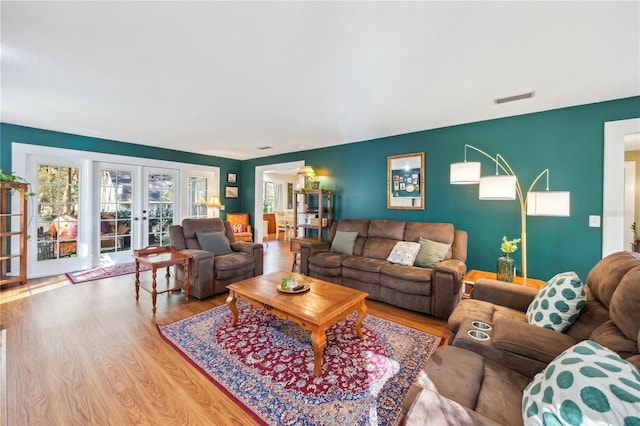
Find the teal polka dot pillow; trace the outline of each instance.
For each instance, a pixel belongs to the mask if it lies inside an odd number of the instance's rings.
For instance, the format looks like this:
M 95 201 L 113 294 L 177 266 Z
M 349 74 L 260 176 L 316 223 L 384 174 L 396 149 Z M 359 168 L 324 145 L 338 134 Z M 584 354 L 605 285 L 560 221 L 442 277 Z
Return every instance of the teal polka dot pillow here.
M 528 323 L 551 329 L 557 331 L 562 332 L 574 323 L 586 302 L 586 294 L 583 284 L 575 272 L 566 272 L 557 275 L 550 279 L 541 289 L 527 309 L 526 316 Z
M 537 374 L 532 381 L 525 389 L 523 394 L 522 411 L 524 425 L 559 425 L 614 425 L 635 426 L 640 425 L 640 372 L 635 366 L 619 357 L 616 353 L 592 341 L 588 340 L 579 343 L 568 349 L 551 362 L 542 372 Z

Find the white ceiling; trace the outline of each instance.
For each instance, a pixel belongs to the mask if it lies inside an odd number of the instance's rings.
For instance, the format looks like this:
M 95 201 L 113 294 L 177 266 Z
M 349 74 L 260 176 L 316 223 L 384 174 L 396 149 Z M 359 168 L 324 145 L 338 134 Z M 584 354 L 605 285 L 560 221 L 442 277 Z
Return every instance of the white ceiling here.
M 248 159 L 364 140 L 475 121 L 640 95 L 640 2 L 116 2 L 1 2 L 1 113 L 3 122 L 237 159 Z M 535 90 L 535 98 L 496 106 L 493 99 Z

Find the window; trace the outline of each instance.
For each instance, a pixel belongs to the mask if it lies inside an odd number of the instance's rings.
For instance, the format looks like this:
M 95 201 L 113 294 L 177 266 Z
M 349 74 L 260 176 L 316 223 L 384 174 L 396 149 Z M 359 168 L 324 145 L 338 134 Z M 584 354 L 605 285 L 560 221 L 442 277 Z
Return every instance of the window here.
M 37 244 L 38 250 L 37 261 L 68 257 L 77 257 L 79 181 L 80 169 L 76 167 L 68 167 L 60 165 L 45 165 L 41 164 L 37 166 L 38 180 L 37 186 L 38 200 Z
M 208 179 L 205 177 L 192 177 L 194 176 L 188 178 L 188 198 L 187 202 L 188 208 L 187 217 L 194 218 L 206 218 L 208 215 L 207 209 L 208 191 Z
M 274 211 L 275 204 L 275 200 L 276 184 L 273 182 L 264 182 L 264 198 L 263 196 L 264 203 L 264 208 L 263 213 L 270 213 Z

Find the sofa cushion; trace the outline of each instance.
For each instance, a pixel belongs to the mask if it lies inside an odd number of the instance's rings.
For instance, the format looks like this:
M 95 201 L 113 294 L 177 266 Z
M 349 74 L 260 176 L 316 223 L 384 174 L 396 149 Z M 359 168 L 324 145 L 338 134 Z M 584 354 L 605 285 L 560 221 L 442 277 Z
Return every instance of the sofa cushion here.
M 224 233 L 219 231 L 210 232 L 196 231 L 197 240 L 200 245 L 202 249 L 210 252 L 217 256 L 232 253 L 231 247 L 229 242 Z
M 394 247 L 398 240 L 392 239 L 383 238 L 375 237 L 368 237 L 365 242 L 362 254 L 363 257 L 371 258 L 375 259 L 386 260 Z
M 431 283 L 432 270 L 414 267 L 410 267 L 394 264 L 389 264 L 382 267 L 379 280 L 380 286 L 392 289 L 395 291 L 413 295 L 417 295 L 430 296 L 432 288 Z
M 218 280 L 224 280 L 233 279 L 244 274 L 250 273 L 254 269 L 255 265 L 254 258 L 250 254 L 243 252 L 233 252 L 233 253 L 217 256 L 215 258 L 215 278 Z
M 383 267 L 389 264 L 386 260 L 374 259 L 366 257 L 353 256 L 351 257 L 345 257 L 342 262 L 343 268 L 348 268 L 350 269 L 368 272 L 379 273 Z
M 337 231 L 331 245 L 330 250 L 331 252 L 341 254 L 352 255 L 356 239 L 359 232 Z
M 402 241 L 398 241 L 387 258 L 386 260 L 391 263 L 403 265 L 408 266 L 412 266 L 420 249 L 420 244 L 413 242 Z
M 584 285 L 575 272 L 567 272 L 558 274 L 545 283 L 528 308 L 526 313 L 527 321 L 532 324 L 562 332 L 572 324 L 577 318 L 586 301 L 586 293 L 584 289 Z
M 442 243 L 422 238 L 419 241 L 420 248 L 414 262 L 414 266 L 433 268 L 438 262 L 442 261 L 450 250 L 452 244 Z
M 586 340 L 573 346 L 554 359 L 542 372 L 538 373 L 523 392 L 522 407 L 522 417 L 525 425 L 534 424 L 594 424 L 625 425 L 640 424 L 640 372 L 631 364 L 623 360 L 614 352 L 592 341 Z
M 395 240 L 403 240 L 405 227 L 406 222 L 395 220 L 371 220 L 369 225 L 368 234 L 368 238 L 374 237 L 375 238 L 379 238 Z

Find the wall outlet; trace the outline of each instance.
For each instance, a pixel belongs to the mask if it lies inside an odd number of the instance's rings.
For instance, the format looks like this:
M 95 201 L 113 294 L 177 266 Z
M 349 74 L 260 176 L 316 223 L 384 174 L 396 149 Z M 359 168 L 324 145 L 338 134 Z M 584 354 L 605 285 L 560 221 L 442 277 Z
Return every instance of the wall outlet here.
M 601 221 L 600 222 L 601 217 L 598 215 L 590 215 L 589 218 L 589 227 L 594 227 L 598 228 L 602 225 L 600 225 Z

